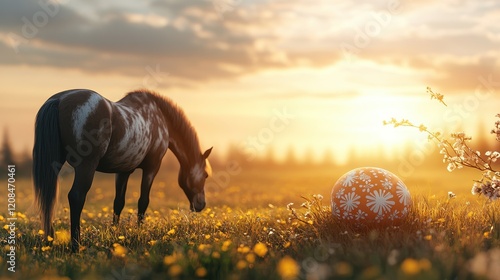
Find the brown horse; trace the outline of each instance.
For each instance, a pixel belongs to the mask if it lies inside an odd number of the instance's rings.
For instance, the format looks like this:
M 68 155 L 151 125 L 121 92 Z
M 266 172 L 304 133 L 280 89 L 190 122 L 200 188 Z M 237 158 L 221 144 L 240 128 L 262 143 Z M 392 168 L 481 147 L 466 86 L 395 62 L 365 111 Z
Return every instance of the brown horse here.
M 182 110 L 170 100 L 155 93 L 144 90 L 131 92 L 117 102 L 111 102 L 94 91 L 83 89 L 75 89 L 58 93 L 49 98 L 40 109 L 36 117 L 35 128 L 35 142 L 33 152 L 33 168 L 35 199 L 41 213 L 42 224 L 46 235 L 53 236 L 52 219 L 57 190 L 57 178 L 63 164 L 67 161 L 75 170 L 74 182 L 68 196 L 69 201 L 72 243 L 72 252 L 78 251 L 80 241 L 80 218 L 86 197 L 92 183 L 95 172 L 116 173 L 116 194 L 114 202 L 114 224 L 118 223 L 125 201 L 125 194 L 129 176 L 137 168 L 142 169 L 141 195 L 138 201 L 138 224 L 142 222 L 149 200 L 150 188 L 168 148 L 170 148 L 180 163 L 178 182 L 190 202 L 190 210 L 198 212 L 205 208 L 204 184 L 211 171 L 207 158 L 213 148 L 201 152 L 197 134 Z

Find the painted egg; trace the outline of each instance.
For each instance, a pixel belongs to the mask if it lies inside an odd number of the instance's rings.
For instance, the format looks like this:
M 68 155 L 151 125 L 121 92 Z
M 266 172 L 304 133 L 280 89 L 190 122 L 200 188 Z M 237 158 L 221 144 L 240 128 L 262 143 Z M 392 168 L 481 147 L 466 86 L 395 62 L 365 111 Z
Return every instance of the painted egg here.
M 411 199 L 409 191 L 402 181 L 394 174 L 384 169 L 372 167 L 364 167 L 351 170 L 338 179 L 332 190 L 331 197 L 331 204 L 333 216 L 340 220 L 354 222 L 358 225 L 389 224 L 399 224 L 407 215 L 411 206 Z

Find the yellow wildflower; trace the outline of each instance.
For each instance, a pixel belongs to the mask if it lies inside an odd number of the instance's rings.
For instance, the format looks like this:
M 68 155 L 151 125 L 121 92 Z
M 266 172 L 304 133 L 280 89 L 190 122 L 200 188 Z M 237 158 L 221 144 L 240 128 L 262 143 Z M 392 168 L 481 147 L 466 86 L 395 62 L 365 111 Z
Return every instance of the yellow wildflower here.
M 207 250 L 211 248 L 211 245 L 209 244 L 205 244 L 201 243 L 203 244 L 198 245 L 198 249 L 199 251 L 203 251 Z
M 56 231 L 55 234 L 55 239 L 54 244 L 69 244 L 70 240 L 70 235 L 68 231 L 66 231 L 62 230 L 64 231 Z
M 168 271 L 169 276 L 174 277 L 175 277 L 179 276 L 182 272 L 182 268 L 179 264 L 175 264 L 171 266 Z
M 243 260 L 239 260 L 236 265 L 237 269 L 242 270 L 246 268 L 247 267 L 247 263 Z
M 368 268 L 364 269 L 362 273 L 360 278 L 363 279 L 373 279 L 380 275 L 381 273 L 380 268 L 379 268 L 376 266 L 369 266 Z
M 432 264 L 429 260 L 424 258 L 424 259 L 419 260 L 419 265 L 420 269 L 426 271 L 426 270 L 430 270 L 432 268 Z
M 279 262 L 277 266 L 277 271 L 279 275 L 280 275 L 282 279 L 293 279 L 297 277 L 300 271 L 300 268 L 297 262 L 292 258 L 288 256 L 284 256 Z
M 20 212 L 16 212 L 16 217 L 23 219 L 26 219 L 26 215 Z
M 229 247 L 232 243 L 232 241 L 231 240 L 227 240 L 223 242 L 221 250 L 225 252 L 226 251 L 230 248 Z
M 256 257 L 255 254 L 251 253 L 250 253 L 248 254 L 247 254 L 245 258 L 247 262 L 251 264 L 255 262 Z
M 128 251 L 127 248 L 126 248 L 121 245 L 117 243 L 114 243 L 113 246 L 114 247 L 113 252 L 112 250 L 114 256 L 123 258 L 124 257 L 125 257 Z
M 268 250 L 267 246 L 263 243 L 261 242 L 257 242 L 259 243 L 256 243 L 253 249 L 254 253 L 260 257 L 264 257 L 267 254 Z
M 242 245 L 238 248 L 237 252 L 238 250 L 238 253 L 246 254 L 247 253 L 251 250 L 250 249 L 248 246 L 244 246 Z
M 173 255 L 169 255 L 165 256 L 163 261 L 165 265 L 170 265 L 177 261 L 177 255 L 174 253 Z
M 420 271 L 420 265 L 418 261 L 412 258 L 406 258 L 401 265 L 401 269 L 405 274 L 410 275 L 415 275 L 419 273 Z
M 202 278 L 206 276 L 207 275 L 207 271 L 206 268 L 202 267 L 200 267 L 196 269 L 195 274 L 197 277 Z
M 335 270 L 338 275 L 344 277 L 349 277 L 351 276 L 353 272 L 353 268 L 352 267 L 349 263 L 345 262 L 340 262 L 335 265 Z

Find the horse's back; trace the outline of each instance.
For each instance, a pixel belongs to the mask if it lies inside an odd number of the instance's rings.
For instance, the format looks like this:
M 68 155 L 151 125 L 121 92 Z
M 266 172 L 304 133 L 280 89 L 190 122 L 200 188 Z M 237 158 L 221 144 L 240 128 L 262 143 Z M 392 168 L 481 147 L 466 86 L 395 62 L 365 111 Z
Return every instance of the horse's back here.
M 161 161 L 168 147 L 168 132 L 165 120 L 157 104 L 147 93 L 137 92 L 138 93 L 129 94 L 117 102 L 112 104 L 113 108 L 113 113 L 112 117 L 113 129 L 108 150 L 101 160 L 98 170 L 105 172 L 114 172 L 129 171 L 139 167 L 140 168 L 147 167 L 152 161 L 154 166 Z
M 59 98 L 59 116 L 61 139 L 64 147 L 68 156 L 68 162 L 74 166 L 80 164 L 85 159 L 92 159 L 85 161 L 97 164 L 98 159 L 103 155 L 107 148 L 111 133 L 111 121 L 112 111 L 110 102 L 99 94 L 93 91 L 85 89 L 77 89 L 57 93 L 52 98 Z

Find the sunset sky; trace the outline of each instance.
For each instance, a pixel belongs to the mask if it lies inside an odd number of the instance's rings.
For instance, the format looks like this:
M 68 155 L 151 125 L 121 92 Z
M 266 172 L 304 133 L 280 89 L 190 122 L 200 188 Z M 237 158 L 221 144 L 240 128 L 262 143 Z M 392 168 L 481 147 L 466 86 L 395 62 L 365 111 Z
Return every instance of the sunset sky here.
M 34 116 L 44 101 L 54 93 L 71 88 L 90 88 L 115 101 L 133 89 L 148 88 L 170 97 L 182 107 L 197 129 L 203 148 L 215 146 L 214 150 L 223 155 L 230 143 L 248 148 L 250 138 L 257 137 L 259 153 L 273 147 L 279 155 L 293 146 L 299 155 L 310 149 L 320 158 L 322 150 L 329 149 L 341 160 L 352 147 L 362 151 L 398 146 L 405 141 L 425 136 L 413 130 L 384 127 L 382 121 L 391 117 L 408 118 L 416 123 L 426 123 L 431 129 L 460 128 L 474 134 L 480 121 L 488 131 L 493 126 L 495 115 L 500 112 L 500 1 L 341 1 L 195 0 L 99 1 L 95 0 L 33 1 L 5 0 L 0 3 L 0 128 L 7 128 L 16 150 L 32 149 Z M 444 94 L 448 107 L 430 100 L 426 86 Z M 277 113 L 291 115 L 277 131 L 271 124 Z

